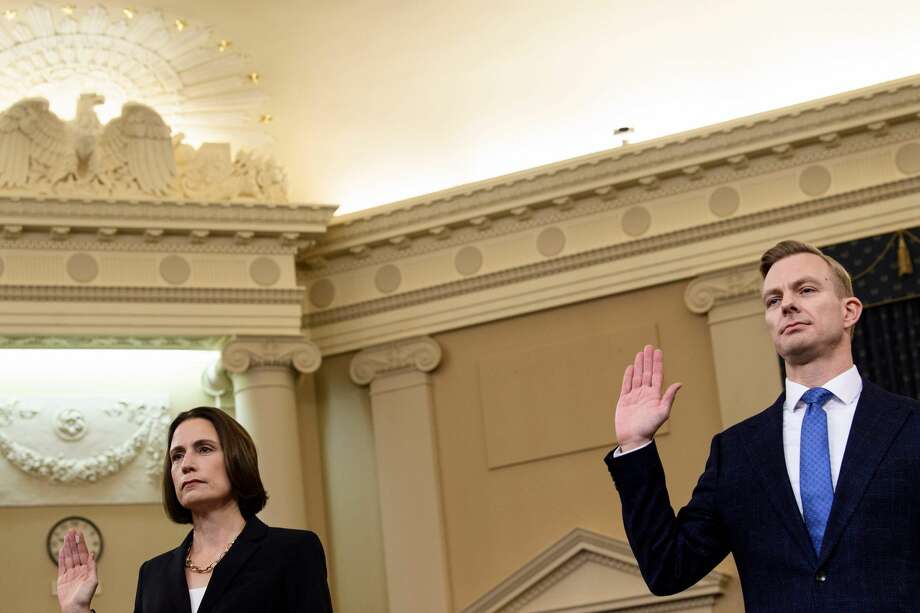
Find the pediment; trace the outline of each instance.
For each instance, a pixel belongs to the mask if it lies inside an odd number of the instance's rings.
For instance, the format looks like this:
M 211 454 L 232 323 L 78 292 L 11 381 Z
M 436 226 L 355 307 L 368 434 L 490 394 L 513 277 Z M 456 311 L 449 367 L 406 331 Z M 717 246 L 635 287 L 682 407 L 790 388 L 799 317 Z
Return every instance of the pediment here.
M 575 529 L 471 605 L 464 609 L 462 613 L 580 613 L 641 611 L 709 611 L 716 597 L 722 594 L 726 576 L 717 572 L 711 572 L 694 586 L 679 594 L 661 598 L 652 595 L 645 584 L 628 544 L 584 529 Z

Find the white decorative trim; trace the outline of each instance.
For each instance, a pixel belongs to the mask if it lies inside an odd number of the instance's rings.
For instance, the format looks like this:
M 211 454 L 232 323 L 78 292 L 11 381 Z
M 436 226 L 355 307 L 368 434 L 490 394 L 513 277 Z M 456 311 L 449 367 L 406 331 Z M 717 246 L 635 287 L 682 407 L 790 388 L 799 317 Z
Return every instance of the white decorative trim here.
M 523 610 L 532 602 L 587 564 L 598 564 L 635 577 L 642 577 L 628 544 L 582 529 L 575 529 L 487 593 L 463 609 L 460 613 L 512 613 Z M 724 592 L 724 584 L 730 578 L 726 575 L 713 571 L 694 586 L 681 593 L 666 597 L 655 597 L 645 589 L 643 593 L 616 595 L 601 602 L 569 605 L 565 610 L 583 612 L 653 612 L 676 611 L 711 604 Z
M 132 423 L 136 423 L 140 426 L 126 441 L 106 449 L 88 458 L 66 458 L 62 456 L 55 457 L 44 455 L 0 433 L 0 454 L 15 467 L 32 476 L 57 484 L 70 484 L 84 482 L 94 482 L 117 473 L 133 462 L 142 451 L 147 455 L 146 474 L 151 481 L 156 481 L 162 475 L 162 464 L 165 453 L 163 444 L 170 419 L 167 407 L 163 405 L 153 405 L 120 401 L 118 411 L 108 414 L 113 417 L 120 417 L 124 412 Z M 79 440 L 80 436 L 65 439 L 67 441 Z
M 430 227 L 453 226 L 481 215 L 510 214 L 510 209 L 542 203 L 544 207 L 563 198 L 582 198 L 602 192 L 620 201 L 622 186 L 635 187 L 645 177 L 658 176 L 660 186 L 664 179 L 680 178 L 685 187 L 693 177 L 684 171 L 688 168 L 705 167 L 707 174 L 713 166 L 728 165 L 737 170 L 746 171 L 758 157 L 768 156 L 779 166 L 801 163 L 804 148 L 821 140 L 829 132 L 838 134 L 838 142 L 859 138 L 882 118 L 892 125 L 915 120 L 920 107 L 920 78 L 910 78 L 659 139 L 570 160 L 344 216 L 333 221 L 327 239 L 318 254 L 336 253 L 374 241 L 383 242 L 395 235 L 409 236 Z M 836 148 L 829 155 L 823 145 L 824 153 L 811 152 L 817 156 L 841 155 L 842 149 Z M 748 164 L 739 167 L 733 160 L 742 156 Z M 659 199 L 663 194 L 657 191 L 642 197 Z M 793 162 L 788 162 L 790 149 L 795 152 Z M 862 148 L 879 146 L 875 144 L 863 143 Z
M 798 150 L 794 158 L 772 151 L 753 160 L 740 171 L 726 162 L 719 166 L 707 165 L 705 177 L 687 177 L 685 173 L 677 173 L 660 182 L 661 188 L 651 192 L 637 184 L 619 185 L 616 200 L 598 196 L 599 190 L 574 189 L 571 196 L 549 200 L 544 192 L 540 197 L 540 202 L 532 203 L 533 213 L 524 221 L 503 209 L 492 210 L 487 227 L 457 222 L 448 236 L 433 235 L 422 225 L 414 225 L 414 235 L 408 248 L 396 248 L 379 236 L 366 237 L 357 245 L 350 233 L 341 229 L 337 217 L 332 220 L 328 232 L 315 249 L 304 255 L 307 266 L 301 275 L 304 280 L 340 273 L 370 265 L 378 265 L 466 244 L 587 217 L 704 188 L 734 184 L 739 181 L 797 167 L 805 163 L 832 159 L 877 148 L 881 146 L 920 138 L 920 121 L 910 121 L 900 125 L 897 131 L 880 140 L 867 131 L 849 134 L 840 148 L 829 150 L 822 146 L 809 146 Z M 311 262 L 323 262 L 320 267 L 310 266 Z M 355 256 L 354 249 L 360 249 L 361 258 Z
M 300 337 L 267 337 L 263 338 L 239 337 L 228 342 L 221 353 L 221 365 L 228 373 L 241 374 L 253 368 L 268 367 L 283 367 L 292 368 L 299 372 L 307 374 L 314 372 L 320 367 L 322 357 L 319 348 L 314 344 Z
M 381 375 L 409 369 L 414 369 L 423 372 L 431 372 L 440 364 L 442 353 L 440 345 L 429 336 L 413 338 L 363 350 L 352 358 L 350 369 L 350 376 L 357 385 L 367 385 Z
M 15 348 L 72 349 L 76 348 L 85 349 L 120 349 L 124 348 L 139 349 L 171 349 L 216 350 L 222 348 L 226 341 L 226 337 L 215 336 L 209 337 L 166 337 L 100 336 L 96 337 L 78 336 L 0 336 L 0 348 L 5 349 Z
M 13 301 L 100 302 L 182 303 L 266 304 L 292 304 L 299 305 L 303 302 L 304 289 L 245 289 L 158 287 L 115 287 L 93 286 L 38 286 L 0 285 L 0 300 Z
M 706 314 L 716 305 L 723 304 L 733 300 L 749 298 L 758 294 L 762 288 L 763 282 L 758 267 L 744 266 L 701 276 L 690 283 L 686 289 L 684 298 L 685 304 L 690 311 L 699 314 Z
M 856 208 L 877 202 L 920 193 L 920 176 L 821 198 L 807 200 L 784 207 L 700 225 L 686 229 L 547 260 L 520 267 L 439 284 L 416 290 L 345 306 L 311 313 L 304 316 L 304 327 L 313 330 L 327 325 L 370 316 L 445 299 L 566 273 L 645 254 L 688 245 L 814 217 L 832 212 Z

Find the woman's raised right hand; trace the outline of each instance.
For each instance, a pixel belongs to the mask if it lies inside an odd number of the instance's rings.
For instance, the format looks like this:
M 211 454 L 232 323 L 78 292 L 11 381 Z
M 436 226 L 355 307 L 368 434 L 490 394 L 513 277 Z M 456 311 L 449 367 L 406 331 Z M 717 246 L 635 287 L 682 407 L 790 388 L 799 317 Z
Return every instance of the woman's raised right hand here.
M 65 537 L 64 543 L 59 553 L 57 587 L 57 592 L 59 604 L 62 613 L 89 613 L 91 601 L 98 584 L 94 555 L 88 552 L 83 535 L 75 530 L 70 530 Z

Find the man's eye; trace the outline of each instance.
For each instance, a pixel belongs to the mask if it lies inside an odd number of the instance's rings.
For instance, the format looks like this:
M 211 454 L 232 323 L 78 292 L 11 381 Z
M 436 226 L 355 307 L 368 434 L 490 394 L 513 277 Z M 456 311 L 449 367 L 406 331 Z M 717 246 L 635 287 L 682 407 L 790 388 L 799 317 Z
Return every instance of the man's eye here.
M 766 304 L 768 307 L 774 305 L 779 302 L 777 297 L 772 297 L 767 299 Z

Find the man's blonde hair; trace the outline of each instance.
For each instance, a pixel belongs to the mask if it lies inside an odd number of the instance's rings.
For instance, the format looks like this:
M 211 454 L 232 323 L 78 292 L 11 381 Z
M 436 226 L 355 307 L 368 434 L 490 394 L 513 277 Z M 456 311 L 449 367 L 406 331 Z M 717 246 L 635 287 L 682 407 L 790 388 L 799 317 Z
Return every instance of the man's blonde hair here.
M 764 278 L 775 263 L 790 256 L 805 253 L 816 255 L 821 258 L 829 265 L 837 294 L 842 298 L 846 298 L 855 296 L 851 277 L 844 267 L 835 259 L 825 254 L 815 246 L 797 241 L 787 240 L 777 244 L 762 254 L 760 261 L 760 273 Z

